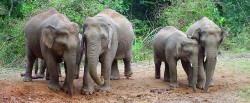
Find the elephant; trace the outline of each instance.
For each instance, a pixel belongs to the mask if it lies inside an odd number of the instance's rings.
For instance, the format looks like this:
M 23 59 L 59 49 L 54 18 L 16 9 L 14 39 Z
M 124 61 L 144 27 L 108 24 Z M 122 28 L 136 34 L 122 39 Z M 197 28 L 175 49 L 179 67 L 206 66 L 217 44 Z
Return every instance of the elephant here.
M 75 77 L 73 78 L 77 79 L 79 78 L 79 76 L 80 66 L 83 54 L 85 54 L 85 48 L 82 34 L 79 34 L 80 43 L 77 49 L 77 53 L 76 66 L 76 70 L 74 75 Z M 39 64 L 38 61 L 38 57 L 35 61 L 35 75 L 31 77 L 34 79 L 44 78 L 42 77 L 44 77 L 46 68 L 46 64 L 44 60 L 40 60 L 40 67 L 39 71 L 40 69 L 39 73 L 37 73 L 38 71 L 38 67 L 39 69 L 38 64 Z M 58 63 L 58 67 L 57 65 L 58 69 L 59 77 L 63 76 L 61 74 L 61 70 L 59 65 Z M 46 80 L 50 80 L 49 74 L 47 70 L 46 73 Z M 25 73 L 21 73 L 21 76 L 25 76 Z
M 93 83 L 90 81 L 93 79 L 95 83 L 101 86 L 98 90 L 101 92 L 110 92 L 111 89 L 110 84 L 110 79 L 114 78 L 115 79 L 119 79 L 119 73 L 117 61 L 118 60 L 122 59 L 124 63 L 125 67 L 124 74 L 127 78 L 131 77 L 133 73 L 131 69 L 132 50 L 132 46 L 134 35 L 132 25 L 127 18 L 126 18 L 114 10 L 110 9 L 105 9 L 93 17 L 89 17 L 85 20 L 83 24 L 84 34 L 86 49 L 85 58 L 84 73 L 82 90 L 81 94 L 91 94 L 94 92 Z M 97 66 L 98 60 L 101 64 L 101 77 L 99 78 L 97 74 Z
M 197 21 L 193 24 L 187 29 L 186 33 L 188 36 L 188 38 L 194 39 L 198 41 L 199 45 L 199 57 L 198 55 L 199 61 L 199 65 L 198 80 L 197 87 L 205 90 L 203 91 L 205 92 L 209 91 L 208 90 L 208 88 L 212 82 L 212 80 L 214 72 L 218 54 L 219 52 L 219 47 L 222 42 L 227 35 L 229 33 L 225 30 L 220 28 L 211 20 L 206 17 L 203 17 L 203 18 Z M 198 33 L 193 33 L 199 29 L 202 30 Z M 204 60 L 205 56 L 207 58 Z
M 79 33 L 79 27 L 77 23 L 72 22 L 64 15 L 58 12 L 56 9 L 53 8 L 45 12 L 37 15 L 31 18 L 26 24 L 24 28 L 24 32 L 26 40 L 27 58 L 27 64 L 25 74 L 23 81 L 26 82 L 32 81 L 32 76 L 31 78 L 33 64 L 36 58 L 39 58 L 44 60 L 50 74 L 50 80 L 48 84 L 48 88 L 55 91 L 59 91 L 60 89 L 58 72 L 56 68 L 58 64 L 64 61 L 64 65 L 66 73 L 65 80 L 62 89 L 68 93 L 71 97 L 73 94 L 73 86 L 74 74 L 76 67 L 76 59 L 77 47 L 79 46 L 80 42 L 78 35 Z
M 170 80 L 170 87 L 178 87 L 177 78 L 177 70 L 176 65 L 177 67 L 177 62 L 180 58 L 183 67 L 186 73 L 192 75 L 188 75 L 189 86 L 190 85 L 191 85 L 194 92 L 196 92 L 196 87 L 198 75 L 198 49 L 199 51 L 198 43 L 197 41 L 192 39 L 188 38 L 186 34 L 172 26 L 167 26 L 162 28 L 159 32 L 155 34 L 153 41 L 154 60 L 155 66 L 155 77 L 156 79 L 160 79 L 160 71 L 161 63 L 164 62 L 165 64 L 164 80 L 169 82 Z M 196 33 L 199 31 L 197 30 L 198 31 L 194 33 Z M 191 62 L 192 66 L 190 64 Z

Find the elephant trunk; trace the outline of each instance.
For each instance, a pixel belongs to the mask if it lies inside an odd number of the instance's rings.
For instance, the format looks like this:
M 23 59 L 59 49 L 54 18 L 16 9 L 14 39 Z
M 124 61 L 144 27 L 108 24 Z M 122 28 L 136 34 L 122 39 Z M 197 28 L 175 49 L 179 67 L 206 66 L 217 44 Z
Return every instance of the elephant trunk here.
M 198 62 L 198 56 L 194 57 L 191 61 L 193 70 L 192 71 L 192 88 L 195 93 L 196 91 L 196 86 L 198 78 L 198 67 L 199 69 Z
M 63 85 L 68 85 L 68 93 L 71 97 L 73 94 L 73 85 L 74 77 L 74 73 L 76 66 L 76 52 L 73 50 L 69 51 L 65 51 L 64 58 L 64 59 L 66 66 L 65 70 L 66 74 L 66 79 L 65 77 L 66 84 Z
M 89 73 L 91 77 L 98 85 L 102 85 L 104 84 L 104 80 L 103 78 L 99 78 L 97 74 L 97 65 L 99 54 L 100 54 L 98 49 L 97 46 L 98 45 L 90 46 L 90 44 L 87 48 L 87 56 L 88 64 L 87 68 L 89 69 Z
M 205 63 L 206 78 L 206 84 L 205 82 L 204 92 L 208 92 L 207 91 L 212 81 L 213 76 L 215 68 L 217 58 L 216 60 L 216 58 L 218 54 L 217 49 L 215 50 L 208 50 L 207 53 L 207 57 Z

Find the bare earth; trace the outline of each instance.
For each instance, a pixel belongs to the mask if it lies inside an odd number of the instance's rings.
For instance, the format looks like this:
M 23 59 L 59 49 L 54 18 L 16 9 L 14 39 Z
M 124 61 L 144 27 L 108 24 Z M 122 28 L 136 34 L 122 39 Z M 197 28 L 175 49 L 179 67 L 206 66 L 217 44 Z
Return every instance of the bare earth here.
M 163 71 L 164 69 L 162 65 L 162 79 L 154 79 L 154 64 L 152 60 L 138 63 L 133 63 L 132 66 L 134 73 L 133 77 L 127 80 L 123 74 L 124 67 L 122 63 L 119 64 L 121 79 L 111 81 L 111 87 L 112 89 L 110 93 L 104 93 L 96 92 L 92 95 L 84 95 L 80 94 L 82 83 L 83 67 L 81 73 L 81 78 L 74 81 L 74 96 L 70 97 L 65 93 L 61 91 L 59 92 L 55 92 L 48 89 L 47 85 L 47 81 L 45 79 L 33 80 L 33 82 L 22 82 L 22 77 L 19 76 L 22 71 L 6 74 L 0 74 L 0 103 L 12 103 L 19 102 L 17 103 L 28 102 L 34 103 L 39 102 L 45 102 L 43 103 L 52 102 L 56 103 L 59 102 L 92 102 L 90 103 L 97 102 L 138 102 L 148 103 L 157 102 L 212 102 L 223 102 L 227 103 L 236 102 L 250 102 L 250 100 L 242 97 L 238 94 L 247 86 L 250 86 L 250 72 L 242 69 L 229 65 L 230 62 L 245 60 L 250 61 L 250 53 L 245 53 L 247 54 L 243 54 L 229 57 L 224 55 L 219 56 L 214 77 L 214 86 L 209 88 L 209 93 L 203 93 L 202 90 L 198 90 L 196 94 L 193 92 L 191 87 L 188 87 L 187 77 L 182 68 L 179 62 L 178 65 L 178 78 L 179 88 L 170 88 L 168 82 L 163 81 Z M 61 79 L 62 82 L 64 79 L 64 75 Z

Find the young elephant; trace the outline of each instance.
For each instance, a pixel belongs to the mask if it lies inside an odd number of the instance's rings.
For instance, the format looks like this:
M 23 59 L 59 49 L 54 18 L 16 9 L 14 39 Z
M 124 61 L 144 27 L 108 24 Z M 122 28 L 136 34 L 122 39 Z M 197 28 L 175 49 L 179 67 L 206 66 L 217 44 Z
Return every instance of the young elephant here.
M 73 86 L 74 74 L 76 66 L 76 52 L 80 41 L 78 36 L 79 32 L 79 26 L 75 23 L 70 21 L 65 15 L 61 14 L 55 9 L 51 9 L 43 13 L 35 16 L 30 19 L 26 24 L 24 30 L 26 40 L 27 54 L 27 65 L 25 75 L 23 81 L 27 82 L 32 80 L 31 74 L 33 65 L 36 58 L 40 58 L 45 60 L 48 70 L 50 74 L 50 81 L 48 87 L 53 90 L 58 91 L 60 90 L 59 79 L 57 67 L 58 63 L 62 62 L 64 60 L 66 72 L 66 77 L 63 86 L 63 90 L 68 92 L 71 97 L 73 94 Z
M 95 17 L 90 17 L 85 20 L 83 28 L 84 28 L 84 34 L 86 46 L 86 51 L 84 73 L 83 81 L 82 94 L 92 94 L 94 91 L 93 85 L 91 81 L 93 79 L 98 85 L 102 85 L 99 91 L 110 91 L 110 78 L 112 77 L 119 78 L 119 73 L 117 65 L 117 60 L 122 59 L 125 65 L 125 70 L 124 74 L 127 78 L 131 76 L 133 72 L 132 72 L 130 64 L 132 55 L 132 44 L 134 35 L 132 26 L 130 22 L 123 16 L 117 12 L 110 9 L 106 9 L 94 16 Z M 103 82 L 103 78 L 99 78 L 97 74 L 97 66 L 98 60 L 101 64 L 101 76 L 105 78 Z M 112 71 L 110 70 L 112 66 Z
M 219 52 L 219 47 L 222 42 L 228 33 L 226 30 L 223 30 L 216 25 L 213 21 L 208 19 L 207 17 L 203 17 L 202 19 L 197 21 L 192 25 L 188 28 L 187 32 L 186 32 L 189 38 L 196 39 L 199 43 L 200 48 L 199 49 L 199 68 L 197 88 L 204 88 L 204 91 L 207 92 L 208 88 L 212 82 L 212 78 L 214 73 L 216 62 L 217 59 L 216 59 Z M 201 31 L 197 33 L 193 33 L 198 30 L 199 28 L 200 30 Z M 204 58 L 206 57 L 206 59 L 204 62 Z
M 170 81 L 170 86 L 173 87 L 178 87 L 177 80 L 177 68 L 176 68 L 178 59 L 179 60 L 180 58 L 184 69 L 186 73 L 192 74 L 192 77 L 190 74 L 188 78 L 190 84 L 188 85 L 192 85 L 193 90 L 196 91 L 196 87 L 198 71 L 198 44 L 196 40 L 190 39 L 182 32 L 171 26 L 169 26 L 162 28 L 154 37 L 154 43 L 153 41 L 154 51 L 155 72 L 155 78 L 159 79 L 160 77 L 160 71 L 161 63 L 163 62 L 165 63 L 165 67 L 164 80 L 169 81 Z M 192 64 L 192 68 L 190 64 L 190 62 Z

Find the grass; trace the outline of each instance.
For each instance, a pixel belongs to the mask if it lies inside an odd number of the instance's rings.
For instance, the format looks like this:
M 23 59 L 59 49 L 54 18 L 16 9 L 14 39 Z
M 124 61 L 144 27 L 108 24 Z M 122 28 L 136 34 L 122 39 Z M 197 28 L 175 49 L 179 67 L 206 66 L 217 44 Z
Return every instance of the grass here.
M 250 86 L 246 86 L 243 90 L 239 92 L 239 95 L 245 99 L 247 100 L 245 101 L 250 101 L 250 97 L 249 99 L 250 95 Z

